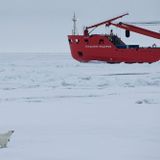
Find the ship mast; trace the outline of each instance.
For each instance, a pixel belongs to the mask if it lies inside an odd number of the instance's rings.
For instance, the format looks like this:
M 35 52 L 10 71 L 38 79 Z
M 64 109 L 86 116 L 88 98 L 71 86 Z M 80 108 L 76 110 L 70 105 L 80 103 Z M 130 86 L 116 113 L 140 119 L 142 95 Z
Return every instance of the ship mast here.
M 77 28 L 76 24 L 77 20 L 75 13 L 74 14 L 74 15 L 72 19 L 73 23 L 73 27 L 72 34 L 75 35 L 77 34 Z

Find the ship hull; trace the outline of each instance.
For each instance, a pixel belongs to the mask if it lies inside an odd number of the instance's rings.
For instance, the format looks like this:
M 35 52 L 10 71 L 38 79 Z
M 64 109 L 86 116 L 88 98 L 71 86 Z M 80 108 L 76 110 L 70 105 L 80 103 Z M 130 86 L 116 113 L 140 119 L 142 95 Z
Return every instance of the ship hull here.
M 69 35 L 68 38 L 72 57 L 78 61 L 82 62 L 86 62 L 94 60 L 103 61 L 105 61 L 109 63 L 119 63 L 123 62 L 128 63 L 152 63 L 160 60 L 160 48 L 152 47 L 143 48 L 136 45 L 116 46 L 109 40 L 109 36 L 103 35 L 94 35 L 90 36 L 78 35 Z

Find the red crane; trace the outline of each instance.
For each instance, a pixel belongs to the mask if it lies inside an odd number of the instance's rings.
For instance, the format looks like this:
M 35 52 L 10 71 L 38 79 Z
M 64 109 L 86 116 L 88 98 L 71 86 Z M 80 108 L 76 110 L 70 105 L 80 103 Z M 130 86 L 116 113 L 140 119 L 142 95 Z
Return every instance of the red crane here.
M 142 28 L 132 25 L 120 22 L 120 23 L 117 24 L 113 23 L 109 23 L 112 25 L 120 28 L 123 29 L 134 32 L 144 35 L 158 39 L 160 39 L 160 33 L 152 31 Z

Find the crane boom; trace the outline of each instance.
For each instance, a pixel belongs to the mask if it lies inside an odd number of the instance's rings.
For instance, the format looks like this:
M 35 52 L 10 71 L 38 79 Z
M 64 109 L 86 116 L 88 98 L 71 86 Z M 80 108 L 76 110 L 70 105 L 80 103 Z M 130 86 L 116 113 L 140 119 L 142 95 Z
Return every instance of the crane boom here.
M 122 15 L 121 15 L 114 18 L 110 19 L 106 21 L 100 22 L 102 23 L 97 23 L 97 24 L 86 27 L 86 29 L 89 29 L 100 26 L 100 25 L 109 24 L 109 26 L 111 22 L 118 19 L 130 14 L 127 13 Z
M 160 33 L 148 30 L 149 29 L 146 29 L 132 25 L 120 22 L 121 23 L 116 24 L 114 23 L 110 23 L 110 24 L 119 28 L 127 30 L 138 33 L 144 35 L 158 39 L 160 39 Z

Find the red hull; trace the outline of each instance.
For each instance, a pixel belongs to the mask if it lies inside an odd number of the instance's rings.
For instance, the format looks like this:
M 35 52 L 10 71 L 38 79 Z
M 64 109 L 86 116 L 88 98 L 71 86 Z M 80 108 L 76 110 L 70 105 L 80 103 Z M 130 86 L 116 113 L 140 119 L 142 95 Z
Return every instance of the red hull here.
M 108 35 L 93 35 L 89 36 L 81 35 L 69 35 L 68 38 L 70 46 L 71 52 L 73 58 L 79 61 L 85 62 L 93 60 L 97 60 L 104 61 L 111 63 L 118 63 L 122 62 L 131 63 L 143 63 L 145 62 L 150 63 L 155 62 L 160 60 L 160 48 L 153 47 L 143 48 L 142 48 L 137 45 L 126 45 L 120 40 L 121 39 L 116 36 L 119 42 L 117 43 L 125 45 L 116 45 L 110 40 L 110 36 Z

